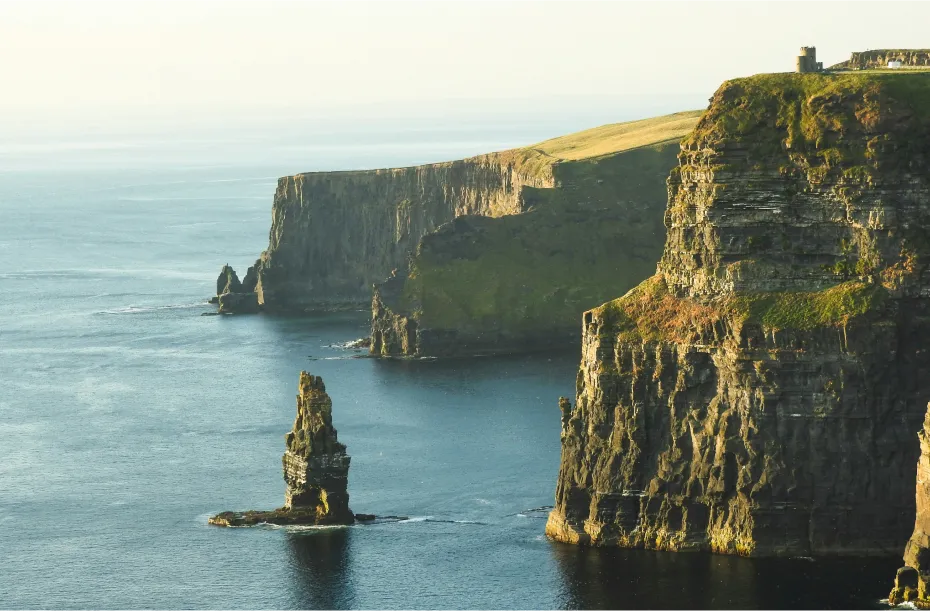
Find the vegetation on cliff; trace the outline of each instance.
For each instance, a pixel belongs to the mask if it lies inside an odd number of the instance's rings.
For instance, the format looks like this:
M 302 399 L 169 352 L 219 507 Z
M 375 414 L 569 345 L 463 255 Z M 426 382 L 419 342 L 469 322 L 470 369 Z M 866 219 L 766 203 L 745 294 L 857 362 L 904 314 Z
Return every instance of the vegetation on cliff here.
M 913 526 L 913 504 L 907 500 L 918 450 L 912 439 L 930 395 L 930 358 L 919 344 L 930 328 L 930 281 L 925 273 L 930 246 L 930 73 L 861 72 L 762 75 L 723 83 L 692 133 L 683 140 L 679 166 L 670 174 L 666 244 L 656 275 L 619 298 L 586 313 L 575 405 L 561 402 L 563 454 L 554 507 L 546 531 L 563 541 L 675 550 L 693 549 L 748 555 L 783 555 L 887 553 L 900 548 Z
M 374 309 L 372 352 L 376 354 L 432 355 L 453 353 L 508 352 L 568 345 L 577 340 L 581 312 L 631 287 L 654 272 L 655 262 L 661 252 L 667 175 L 676 160 L 679 139 L 697 119 L 699 112 L 690 112 L 623 124 L 610 125 L 541 143 L 530 148 L 550 154 L 555 188 L 524 188 L 525 213 L 497 218 L 462 217 L 424 237 L 411 261 L 401 290 L 380 290 Z
M 661 275 L 656 275 L 645 281 L 622 297 L 608 302 L 593 310 L 592 314 L 605 322 L 604 331 L 615 334 L 622 342 L 654 341 L 689 342 L 720 321 L 732 325 L 757 324 L 767 331 L 786 330 L 809 330 L 819 327 L 842 326 L 861 316 L 880 310 L 889 295 L 882 285 L 850 281 L 820 291 L 770 292 L 744 293 L 709 301 L 677 296 L 670 292 Z

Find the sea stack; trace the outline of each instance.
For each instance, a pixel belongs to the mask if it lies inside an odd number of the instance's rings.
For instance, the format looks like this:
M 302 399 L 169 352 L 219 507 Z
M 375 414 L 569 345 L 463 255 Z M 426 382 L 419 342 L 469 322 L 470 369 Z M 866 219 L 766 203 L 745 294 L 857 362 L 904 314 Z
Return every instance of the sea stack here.
M 350 462 L 345 445 L 338 442 L 336 429 L 332 426 L 332 403 L 321 377 L 311 375 L 304 371 L 300 375 L 297 413 L 293 428 L 285 437 L 286 449 L 282 460 L 286 489 L 284 507 L 271 511 L 225 512 L 210 518 L 209 523 L 221 526 L 247 526 L 260 523 L 281 524 L 328 525 L 351 524 L 356 520 L 348 505 L 347 481 Z
M 921 453 L 917 465 L 916 492 L 916 516 L 913 533 L 906 546 L 904 556 L 905 566 L 897 570 L 894 587 L 889 596 L 889 602 L 893 605 L 909 602 L 922 609 L 930 608 L 930 594 L 927 590 L 930 583 L 930 404 L 928 408 L 923 427 L 918 435 Z
M 217 295 L 209 301 L 218 305 L 219 313 L 256 313 L 260 311 L 258 296 L 256 292 L 257 279 L 255 266 L 248 268 L 244 282 L 240 282 L 236 272 L 232 267 L 227 264 L 222 268 L 217 280 Z

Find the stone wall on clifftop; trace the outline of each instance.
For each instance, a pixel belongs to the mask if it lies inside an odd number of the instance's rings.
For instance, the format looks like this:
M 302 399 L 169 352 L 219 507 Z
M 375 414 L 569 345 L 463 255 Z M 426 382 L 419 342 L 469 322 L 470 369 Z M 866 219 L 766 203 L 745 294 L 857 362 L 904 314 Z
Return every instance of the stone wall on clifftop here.
M 622 297 L 584 314 L 582 355 L 575 404 L 563 407 L 562 462 L 547 533 L 562 541 L 673 550 L 693 549 L 747 555 L 783 555 L 891 553 L 902 548 L 914 524 L 913 475 L 919 449 L 914 441 L 930 392 L 930 356 L 920 340 L 930 329 L 930 277 L 927 273 L 930 240 L 930 74 L 852 73 L 763 75 L 724 83 L 681 150 L 679 165 L 669 177 L 666 246 L 656 275 Z
M 903 67 L 925 67 L 930 66 L 930 49 L 877 49 L 860 52 L 852 52 L 850 59 L 835 65 L 830 69 L 852 69 L 856 70 L 882 68 L 887 67 L 890 61 L 900 61 Z

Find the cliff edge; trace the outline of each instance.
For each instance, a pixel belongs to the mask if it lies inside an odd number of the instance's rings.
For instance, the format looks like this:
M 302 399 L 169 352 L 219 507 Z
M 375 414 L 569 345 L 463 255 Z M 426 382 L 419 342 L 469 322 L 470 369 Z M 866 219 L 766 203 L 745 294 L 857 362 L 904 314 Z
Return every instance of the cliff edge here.
M 913 475 L 919 449 L 914 441 L 930 391 L 930 357 L 919 338 L 930 330 L 930 275 L 930 74 L 864 72 L 762 75 L 723 83 L 693 132 L 682 142 L 678 165 L 669 177 L 665 248 L 656 275 L 622 297 L 583 314 L 582 354 L 574 405 L 562 400 L 562 456 L 554 507 L 545 530 L 551 537 L 567 542 L 674 550 L 701 550 L 744 555 L 784 555 L 893 553 L 904 545 L 914 524 Z

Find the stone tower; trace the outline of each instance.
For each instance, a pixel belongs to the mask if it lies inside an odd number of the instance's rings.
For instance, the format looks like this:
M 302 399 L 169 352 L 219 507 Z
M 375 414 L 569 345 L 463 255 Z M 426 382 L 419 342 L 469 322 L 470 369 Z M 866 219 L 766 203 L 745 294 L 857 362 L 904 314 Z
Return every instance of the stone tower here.
M 802 47 L 799 55 L 796 59 L 796 71 L 799 73 L 818 72 L 823 69 L 823 64 L 816 61 L 816 47 Z

